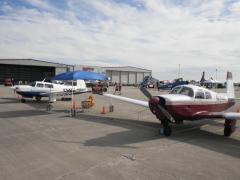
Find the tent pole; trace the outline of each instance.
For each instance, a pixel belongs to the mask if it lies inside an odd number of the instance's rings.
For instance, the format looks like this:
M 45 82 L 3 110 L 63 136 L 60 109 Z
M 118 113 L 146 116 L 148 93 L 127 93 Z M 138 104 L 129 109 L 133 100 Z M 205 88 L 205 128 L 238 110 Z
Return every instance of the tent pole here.
M 75 116 L 76 115 L 75 106 L 75 101 L 73 91 L 73 79 L 72 81 L 72 116 Z
M 75 102 L 73 101 L 75 101 L 73 93 L 73 85 L 74 75 L 72 78 L 72 116 L 76 117 L 74 116 L 76 116 L 75 106 Z M 73 67 L 73 73 L 74 71 L 74 65 Z

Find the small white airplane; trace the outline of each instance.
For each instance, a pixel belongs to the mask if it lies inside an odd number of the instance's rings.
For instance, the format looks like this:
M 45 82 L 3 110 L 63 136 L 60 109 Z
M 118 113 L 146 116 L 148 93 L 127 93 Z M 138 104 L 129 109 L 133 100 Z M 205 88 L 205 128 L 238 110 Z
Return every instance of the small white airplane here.
M 40 101 L 42 97 L 50 97 L 50 101 L 56 101 L 56 96 L 65 95 L 69 95 L 73 93 L 74 94 L 79 94 L 83 93 L 90 92 L 90 89 L 87 88 L 84 80 L 78 80 L 73 82 L 73 86 L 69 84 L 67 85 L 63 84 L 59 84 L 42 81 L 37 81 L 33 82 L 28 85 L 18 85 L 11 87 L 16 93 L 22 96 L 21 101 L 22 103 L 26 102 L 26 99 L 23 98 L 34 98 L 34 96 L 37 101 Z
M 235 130 L 236 124 L 236 120 L 240 120 L 240 113 L 236 112 L 228 112 L 229 108 L 235 105 L 236 101 L 232 77 L 232 73 L 228 72 L 227 75 L 227 93 L 217 93 L 208 89 L 202 87 L 191 85 L 182 85 L 178 86 L 171 90 L 169 94 L 154 96 L 152 96 L 148 90 L 144 86 L 144 82 L 140 85 L 140 89 L 145 96 L 148 97 L 149 101 L 143 101 L 120 96 L 109 94 L 103 94 L 104 96 L 135 104 L 138 105 L 149 108 L 156 118 L 160 120 L 163 126 L 163 134 L 166 136 L 170 136 L 172 132 L 170 124 L 176 123 L 177 124 L 182 124 L 184 120 L 190 120 L 190 121 L 209 118 L 210 119 L 217 119 L 221 118 L 225 119 L 224 130 L 224 136 L 230 136 Z

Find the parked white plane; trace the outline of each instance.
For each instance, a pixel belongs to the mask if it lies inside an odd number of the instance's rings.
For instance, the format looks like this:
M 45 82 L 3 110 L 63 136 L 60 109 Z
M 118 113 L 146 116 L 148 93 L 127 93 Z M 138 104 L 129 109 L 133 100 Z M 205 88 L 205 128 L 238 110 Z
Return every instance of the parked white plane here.
M 78 80 L 73 82 L 73 86 L 69 84 L 68 85 L 62 84 L 58 84 L 47 82 L 41 81 L 37 81 L 33 82 L 28 85 L 17 85 L 12 87 L 16 93 L 22 96 L 21 102 L 25 102 L 26 100 L 23 98 L 34 98 L 38 101 L 40 101 L 42 97 L 50 97 L 52 102 L 56 100 L 56 95 L 68 95 L 72 93 L 77 94 L 85 93 L 90 91 L 86 86 L 84 80 Z

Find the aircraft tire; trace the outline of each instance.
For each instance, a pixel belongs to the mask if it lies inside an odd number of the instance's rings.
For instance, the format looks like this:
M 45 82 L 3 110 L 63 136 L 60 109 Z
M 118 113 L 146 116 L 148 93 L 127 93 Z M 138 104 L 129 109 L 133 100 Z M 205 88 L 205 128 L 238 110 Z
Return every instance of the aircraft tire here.
M 26 101 L 27 100 L 22 98 L 21 101 L 21 103 L 25 103 Z
M 224 136 L 229 137 L 231 135 L 232 131 L 231 125 L 225 125 L 224 130 Z
M 163 129 L 163 134 L 166 136 L 171 136 L 172 132 L 172 130 L 170 126 L 165 126 Z

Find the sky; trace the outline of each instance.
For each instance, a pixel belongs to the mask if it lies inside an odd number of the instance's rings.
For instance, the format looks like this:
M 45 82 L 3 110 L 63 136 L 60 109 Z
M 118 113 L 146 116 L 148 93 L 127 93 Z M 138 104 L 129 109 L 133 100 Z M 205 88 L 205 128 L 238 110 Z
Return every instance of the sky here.
M 185 79 L 200 79 L 202 71 L 205 71 L 207 79 L 211 77 L 221 80 L 225 80 L 227 71 L 232 71 L 235 80 L 240 82 L 240 0 L 0 0 L 0 58 L 29 58 L 71 64 L 110 66 L 132 66 L 149 69 L 153 70 L 153 76 L 159 79 L 175 79 L 178 75 L 179 65 L 180 67 L 180 75 Z

